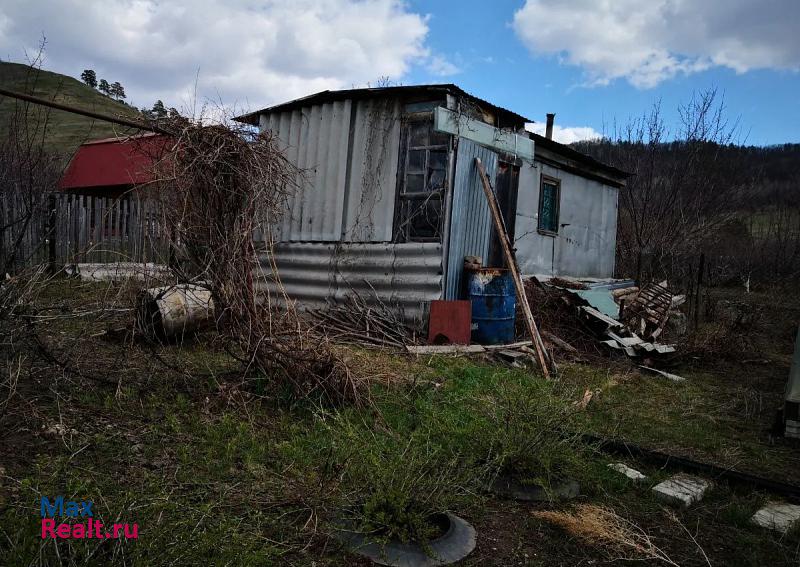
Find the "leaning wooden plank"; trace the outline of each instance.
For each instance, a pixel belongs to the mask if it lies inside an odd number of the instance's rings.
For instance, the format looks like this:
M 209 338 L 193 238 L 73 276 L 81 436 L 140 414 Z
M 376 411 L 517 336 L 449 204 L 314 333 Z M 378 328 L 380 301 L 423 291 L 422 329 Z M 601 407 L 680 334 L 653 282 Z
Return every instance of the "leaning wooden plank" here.
M 582 306 L 580 309 L 586 313 L 605 323 L 613 328 L 623 327 L 623 324 L 609 317 L 597 310 L 589 306 Z
M 495 345 L 481 345 L 486 351 L 503 350 L 510 350 L 533 345 L 532 341 L 523 341 L 514 343 Z
M 564 350 L 573 353 L 579 353 L 578 349 L 568 343 L 554 334 L 546 332 L 542 333 L 550 342 Z
M 454 354 L 477 353 L 482 353 L 487 351 L 482 345 L 408 345 L 406 348 L 409 353 L 414 354 Z
M 546 379 L 550 379 L 550 368 L 548 364 L 549 357 L 532 314 L 521 276 L 519 272 L 515 256 L 510 243 L 509 237 L 502 218 L 496 198 L 490 184 L 484 167 L 480 159 L 476 157 L 475 162 L 479 172 L 484 192 L 488 202 L 495 229 L 500 241 L 506 261 L 511 272 L 517 295 L 517 299 L 521 306 L 527 327 L 532 339 L 536 352 L 538 363 Z M 550 363 L 555 371 L 555 365 L 550 359 Z

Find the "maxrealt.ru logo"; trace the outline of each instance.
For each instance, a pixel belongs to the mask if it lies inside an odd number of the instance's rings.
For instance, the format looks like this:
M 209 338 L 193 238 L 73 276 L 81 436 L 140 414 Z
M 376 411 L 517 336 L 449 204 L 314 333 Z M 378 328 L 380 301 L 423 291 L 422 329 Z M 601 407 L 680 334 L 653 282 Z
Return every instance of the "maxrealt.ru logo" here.
M 115 539 L 119 538 L 138 539 L 138 524 L 120 524 L 116 523 L 104 529 L 104 524 L 93 518 L 93 501 L 65 501 L 64 496 L 57 496 L 52 503 L 47 497 L 41 497 L 41 535 L 42 539 L 53 538 L 65 539 L 69 538 L 80 539 L 88 538 L 101 539 Z M 70 520 L 83 519 L 85 521 L 66 523 L 68 522 L 56 523 L 55 516 Z

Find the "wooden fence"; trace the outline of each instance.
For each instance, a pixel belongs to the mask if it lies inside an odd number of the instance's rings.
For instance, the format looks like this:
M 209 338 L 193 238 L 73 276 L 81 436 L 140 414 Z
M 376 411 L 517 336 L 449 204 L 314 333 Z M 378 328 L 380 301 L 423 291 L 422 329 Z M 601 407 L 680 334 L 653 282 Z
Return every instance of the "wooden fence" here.
M 0 226 L 4 227 L 0 236 L 0 268 L 13 272 L 23 268 L 43 264 L 50 264 L 56 267 L 77 263 L 136 262 L 150 262 L 167 263 L 169 255 L 169 242 L 163 233 L 165 224 L 158 203 L 133 196 L 117 199 L 61 194 L 52 194 L 36 206 L 27 206 L 11 197 L 0 196 Z

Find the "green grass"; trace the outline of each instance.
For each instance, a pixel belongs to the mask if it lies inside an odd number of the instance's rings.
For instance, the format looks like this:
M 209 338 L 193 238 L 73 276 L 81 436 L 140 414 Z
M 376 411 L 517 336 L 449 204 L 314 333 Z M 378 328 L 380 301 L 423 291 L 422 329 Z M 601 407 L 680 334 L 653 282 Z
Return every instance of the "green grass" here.
M 781 402 L 780 391 L 765 393 L 739 379 L 749 377 L 752 371 L 745 366 L 724 375 L 698 370 L 680 370 L 686 381 L 677 383 L 643 372 L 619 373 L 609 382 L 608 372 L 583 365 L 574 365 L 565 369 L 562 374 L 567 382 L 602 392 L 590 404 L 586 414 L 586 428 L 595 433 L 613 438 L 619 438 L 651 448 L 789 482 L 796 482 L 796 472 L 800 464 L 800 455 L 792 445 L 772 444 L 769 433 L 775 413 Z
M 800 210 L 784 210 L 780 211 L 768 209 L 742 215 L 742 221 L 746 226 L 751 237 L 758 239 L 762 239 L 768 236 L 775 237 L 777 231 L 793 230 L 796 231 L 800 225 Z
M 612 367 L 561 364 L 561 381 L 547 382 L 529 370 L 508 368 L 465 359 L 430 358 L 417 363 L 397 357 L 392 364 L 415 373 L 415 380 L 382 381 L 371 388 L 371 405 L 364 407 L 319 407 L 307 402 L 289 405 L 269 389 L 269 380 L 242 382 L 232 372 L 232 359 L 205 337 L 185 344 L 154 347 L 171 366 L 154 363 L 149 348 L 137 343 L 114 343 L 78 333 L 75 320 L 59 319 L 41 327 L 46 340 L 72 345 L 81 368 L 90 373 L 107 366 L 120 383 L 96 384 L 61 376 L 53 367 L 31 368 L 32 382 L 21 389 L 13 417 L 0 422 L 5 434 L 21 429 L 0 480 L 0 565 L 284 565 L 350 565 L 355 561 L 332 537 L 342 522 L 385 538 L 411 539 L 426 535 L 428 512 L 450 510 L 470 520 L 478 530 L 478 549 L 464 564 L 575 564 L 614 558 L 604 546 L 585 542 L 530 514 L 541 507 L 570 510 L 571 504 L 535 505 L 498 500 L 485 490 L 493 475 L 510 463 L 522 463 L 530 477 L 547 480 L 549 471 L 565 470 L 582 485 L 580 502 L 608 506 L 650 534 L 656 543 L 681 565 L 706 564 L 688 529 L 716 565 L 796 564 L 799 533 L 783 538 L 750 525 L 749 518 L 768 496 L 734 490 L 720 483 L 702 504 L 672 513 L 653 497 L 649 487 L 672 473 L 629 462 L 650 477 L 647 483 L 637 486 L 606 468 L 613 459 L 589 446 L 561 442 L 569 429 L 598 432 L 696 456 L 721 457 L 735 449 L 752 463 L 780 469 L 791 464 L 790 454 L 764 445 L 757 428 L 734 418 L 746 389 L 703 372 L 688 373 L 689 382 L 678 384 Z M 39 537 L 38 498 L 59 495 L 93 500 L 101 520 L 139 523 L 138 542 L 43 542 Z M 58 305 L 58 311 L 91 310 L 128 293 L 95 284 L 60 282 L 60 293 L 46 288 L 38 300 Z M 584 412 L 571 403 L 581 398 L 585 388 L 600 390 Z M 47 434 L 48 427 L 60 422 L 75 434 Z M 528 440 L 545 430 L 546 442 L 529 446 Z M 92 331 L 120 322 L 93 322 Z
M 35 70 L 25 65 L 0 61 L 0 86 L 7 89 L 33 95 L 41 98 L 114 117 L 119 116 L 133 118 L 139 117 L 139 112 L 134 108 L 116 101 L 89 87 L 72 77 L 44 70 Z M 42 106 L 32 106 L 30 123 L 44 125 L 45 117 L 48 113 L 45 143 L 49 150 L 65 157 L 70 157 L 81 143 L 90 140 L 137 133 L 132 129 L 58 110 L 44 110 Z M 0 96 L 0 128 L 7 128 L 20 105 L 13 99 Z

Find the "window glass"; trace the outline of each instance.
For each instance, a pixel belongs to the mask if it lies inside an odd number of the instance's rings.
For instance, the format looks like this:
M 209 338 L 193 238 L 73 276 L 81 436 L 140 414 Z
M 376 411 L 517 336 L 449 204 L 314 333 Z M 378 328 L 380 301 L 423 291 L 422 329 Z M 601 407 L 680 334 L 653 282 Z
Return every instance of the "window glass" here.
M 429 153 L 429 162 L 428 164 L 430 169 L 444 170 L 446 166 L 447 156 L 447 151 L 438 151 L 430 150 Z
M 441 132 L 437 132 L 431 129 L 430 134 L 430 145 L 447 145 L 449 142 L 449 134 Z
M 439 228 L 442 212 L 442 199 L 429 199 L 413 200 L 409 201 L 409 231 L 412 236 L 416 238 L 434 238 L 439 236 Z
M 423 192 L 425 189 L 425 178 L 424 174 L 420 173 L 421 174 L 409 174 L 406 176 L 406 180 L 405 193 L 412 193 Z
M 547 181 L 543 181 L 541 188 L 541 192 L 539 218 L 539 229 L 548 232 L 558 232 L 558 210 L 559 188 L 557 184 Z
M 444 188 L 445 176 L 444 170 L 429 170 L 428 181 L 426 187 L 427 192 L 432 192 L 440 190 Z
M 404 124 L 401 150 L 400 163 L 405 168 L 401 175 L 395 223 L 395 240 L 400 241 L 426 241 L 440 238 L 444 190 L 446 186 L 449 135 L 433 133 L 433 122 L 431 118 L 423 120 L 413 120 Z
M 408 168 L 407 173 L 423 173 L 425 168 L 425 164 L 426 150 L 410 150 L 409 153 Z
M 429 145 L 430 138 L 429 134 L 430 130 L 430 124 L 426 121 L 421 122 L 415 122 L 411 124 L 411 128 L 409 144 L 410 147 L 425 146 Z

